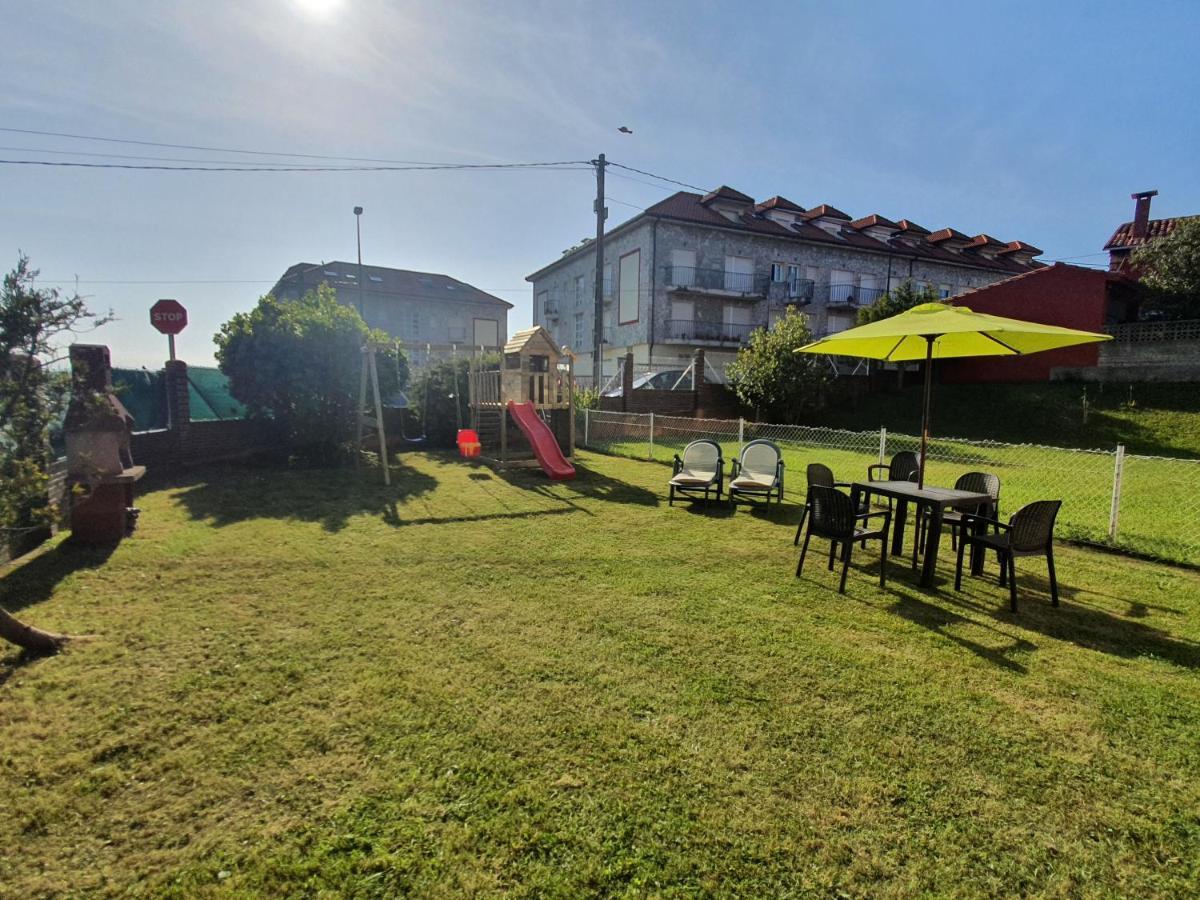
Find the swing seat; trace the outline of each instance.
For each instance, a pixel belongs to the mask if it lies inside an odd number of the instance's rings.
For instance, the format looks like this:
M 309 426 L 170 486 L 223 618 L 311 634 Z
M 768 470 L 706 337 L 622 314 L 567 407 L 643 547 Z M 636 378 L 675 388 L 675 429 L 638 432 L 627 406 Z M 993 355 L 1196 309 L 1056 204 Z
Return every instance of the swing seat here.
M 460 429 L 457 435 L 457 444 L 459 448 L 461 456 L 465 458 L 478 457 L 481 451 L 481 444 L 479 440 L 477 432 L 471 429 Z

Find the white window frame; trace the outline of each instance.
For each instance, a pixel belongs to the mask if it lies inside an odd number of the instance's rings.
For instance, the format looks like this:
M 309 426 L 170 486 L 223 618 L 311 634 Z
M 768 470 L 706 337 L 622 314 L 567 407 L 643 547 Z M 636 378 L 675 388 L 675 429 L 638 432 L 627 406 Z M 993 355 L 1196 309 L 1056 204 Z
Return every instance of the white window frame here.
M 617 319 L 618 325 L 634 324 L 640 320 L 640 299 L 641 257 L 639 248 L 622 255 L 619 260 L 618 271 L 618 312 Z M 632 318 L 627 317 L 631 312 Z

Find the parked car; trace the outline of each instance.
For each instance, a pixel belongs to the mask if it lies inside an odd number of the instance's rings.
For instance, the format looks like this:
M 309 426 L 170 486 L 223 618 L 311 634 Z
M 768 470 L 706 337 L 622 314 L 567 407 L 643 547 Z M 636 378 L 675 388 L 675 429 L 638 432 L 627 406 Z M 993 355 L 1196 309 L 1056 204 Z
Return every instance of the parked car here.
M 685 369 L 673 369 L 656 372 L 649 372 L 635 377 L 633 381 L 633 389 L 672 390 L 672 389 L 691 390 L 691 377 L 684 378 Z M 621 397 L 621 388 L 618 386 L 605 392 L 604 397 Z

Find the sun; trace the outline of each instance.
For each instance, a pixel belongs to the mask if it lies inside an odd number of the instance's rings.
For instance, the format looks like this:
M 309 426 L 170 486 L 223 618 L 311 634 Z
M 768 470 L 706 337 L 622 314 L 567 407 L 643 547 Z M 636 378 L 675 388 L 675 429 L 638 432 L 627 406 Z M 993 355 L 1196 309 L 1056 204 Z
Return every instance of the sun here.
M 292 0 L 293 4 L 301 13 L 310 18 L 322 20 L 330 18 L 342 5 L 342 0 Z

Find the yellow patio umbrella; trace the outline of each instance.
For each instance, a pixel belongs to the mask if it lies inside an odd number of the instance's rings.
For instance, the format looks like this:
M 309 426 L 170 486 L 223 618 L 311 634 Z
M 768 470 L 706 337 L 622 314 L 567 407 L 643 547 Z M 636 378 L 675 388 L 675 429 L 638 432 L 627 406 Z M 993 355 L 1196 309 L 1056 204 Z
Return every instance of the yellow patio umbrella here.
M 795 352 L 850 356 L 896 362 L 925 360 L 925 367 L 919 473 L 919 486 L 923 487 L 931 402 L 932 362 L 937 359 L 984 356 L 1018 356 L 1087 343 L 1111 340 L 1109 335 L 977 313 L 966 307 L 939 303 L 925 303 L 891 317 L 833 334 L 799 348 Z

